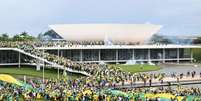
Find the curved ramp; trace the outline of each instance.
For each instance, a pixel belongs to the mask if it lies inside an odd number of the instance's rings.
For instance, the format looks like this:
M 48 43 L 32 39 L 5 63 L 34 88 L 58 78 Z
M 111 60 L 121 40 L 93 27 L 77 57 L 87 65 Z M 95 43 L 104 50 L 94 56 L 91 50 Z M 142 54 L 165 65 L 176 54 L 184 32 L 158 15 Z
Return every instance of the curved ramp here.
M 21 53 L 32 57 L 36 59 L 38 59 L 52 65 L 57 67 L 61 69 L 66 69 L 66 71 L 74 73 L 77 73 L 82 74 L 86 76 L 92 76 L 90 74 L 84 71 L 73 70 L 73 69 L 66 67 L 63 66 L 55 63 L 53 62 L 51 62 L 41 57 L 36 56 L 30 53 L 26 52 L 23 50 L 16 48 L 12 48 L 13 50 Z

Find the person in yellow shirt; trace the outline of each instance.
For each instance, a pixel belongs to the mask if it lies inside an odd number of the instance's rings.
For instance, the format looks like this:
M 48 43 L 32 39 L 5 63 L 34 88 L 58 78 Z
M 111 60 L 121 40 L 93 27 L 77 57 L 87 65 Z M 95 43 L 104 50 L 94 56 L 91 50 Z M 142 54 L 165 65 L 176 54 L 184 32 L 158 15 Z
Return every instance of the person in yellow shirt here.
M 106 97 L 107 99 L 105 100 L 110 101 L 111 101 L 111 95 L 107 95 Z
M 94 94 L 93 97 L 94 101 L 98 101 L 98 95 Z

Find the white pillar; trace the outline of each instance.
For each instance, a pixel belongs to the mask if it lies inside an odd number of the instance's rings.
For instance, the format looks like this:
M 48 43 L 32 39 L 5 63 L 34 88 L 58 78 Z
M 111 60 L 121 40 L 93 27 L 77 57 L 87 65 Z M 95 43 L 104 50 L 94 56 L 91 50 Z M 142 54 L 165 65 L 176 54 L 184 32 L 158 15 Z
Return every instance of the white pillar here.
M 132 60 L 135 60 L 135 49 L 133 49 L 132 56 Z
M 162 62 L 165 63 L 165 48 L 163 48 L 163 53 L 162 58 Z
M 177 48 L 177 63 L 179 63 L 179 56 L 180 56 L 179 52 L 179 48 Z
M 151 62 L 150 51 L 150 49 L 148 49 L 148 61 Z
M 80 59 L 79 59 L 81 63 L 83 60 L 83 50 L 81 48 L 80 53 Z
M 40 71 L 40 60 L 37 59 L 36 62 L 36 71 Z
M 99 49 L 98 56 L 99 60 L 98 58 L 99 63 L 101 60 L 101 50 Z
M 18 60 L 19 64 L 18 62 L 18 68 L 22 67 L 21 66 L 21 56 L 20 51 L 18 55 L 20 56 L 18 56 Z
M 37 63 L 36 66 L 36 70 L 39 71 L 40 71 L 40 63 Z

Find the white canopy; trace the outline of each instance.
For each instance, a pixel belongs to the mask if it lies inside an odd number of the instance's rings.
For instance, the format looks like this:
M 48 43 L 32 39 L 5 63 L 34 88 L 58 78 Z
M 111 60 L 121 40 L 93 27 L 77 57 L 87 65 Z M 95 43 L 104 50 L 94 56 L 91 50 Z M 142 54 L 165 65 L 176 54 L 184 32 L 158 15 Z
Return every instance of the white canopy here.
M 103 40 L 106 38 L 108 38 L 112 40 L 113 41 L 119 41 L 134 42 L 138 42 L 142 43 L 143 42 L 147 39 L 151 37 L 151 36 L 159 31 L 161 27 L 160 25 L 146 24 L 59 24 L 55 25 L 50 25 L 50 28 L 54 30 L 57 33 L 63 38 L 66 40 L 80 41 L 93 40 Z

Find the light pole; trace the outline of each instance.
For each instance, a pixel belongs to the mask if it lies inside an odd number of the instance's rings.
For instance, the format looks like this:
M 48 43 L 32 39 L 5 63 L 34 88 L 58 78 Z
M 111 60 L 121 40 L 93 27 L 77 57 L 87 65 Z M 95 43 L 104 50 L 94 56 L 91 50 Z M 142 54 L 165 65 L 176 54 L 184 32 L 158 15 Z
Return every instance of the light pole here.
M 59 66 L 57 66 L 58 68 L 58 80 L 59 78 Z
M 44 59 L 44 48 L 43 51 L 43 84 L 44 82 L 44 68 L 45 64 Z
M 57 66 L 58 68 L 58 80 L 59 78 L 59 66 Z M 58 48 L 58 57 L 60 58 L 59 52 L 60 52 Z
M 19 53 L 18 56 L 19 54 L 18 59 L 18 68 L 22 67 L 21 66 L 21 55 L 19 51 Z

